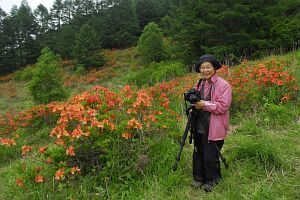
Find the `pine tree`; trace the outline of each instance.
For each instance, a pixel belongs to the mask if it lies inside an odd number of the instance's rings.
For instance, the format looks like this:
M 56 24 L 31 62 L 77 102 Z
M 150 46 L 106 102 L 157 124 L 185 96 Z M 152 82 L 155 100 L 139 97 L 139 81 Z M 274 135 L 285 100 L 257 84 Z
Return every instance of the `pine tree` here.
M 81 27 L 79 31 L 76 35 L 75 45 L 73 47 L 73 55 L 76 60 L 78 64 L 83 64 L 86 68 L 93 67 L 97 67 L 102 65 L 103 63 L 103 59 L 101 55 L 100 48 L 101 46 L 96 33 L 94 29 L 90 26 L 90 25 L 86 24 Z
M 63 100 L 67 98 L 67 93 L 63 85 L 63 80 L 59 69 L 60 65 L 59 63 L 60 59 L 59 56 L 55 55 L 50 49 L 46 47 L 41 51 L 41 55 L 38 59 L 37 68 L 32 80 L 30 81 L 29 86 L 30 93 L 33 98 L 34 102 L 38 104 L 45 104 L 49 103 L 53 101 L 58 101 Z
M 155 22 L 150 22 L 149 24 L 145 26 L 144 30 L 138 42 L 138 51 L 142 58 L 142 61 L 146 63 L 155 62 L 161 61 L 163 59 L 164 55 L 163 40 L 163 36 L 161 31 L 157 24 L 153 23 Z

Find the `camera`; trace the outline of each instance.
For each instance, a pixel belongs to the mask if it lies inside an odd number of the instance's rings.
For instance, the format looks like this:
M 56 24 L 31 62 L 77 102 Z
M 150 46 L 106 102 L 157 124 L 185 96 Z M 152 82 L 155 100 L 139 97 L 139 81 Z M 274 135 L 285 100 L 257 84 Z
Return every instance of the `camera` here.
M 190 102 L 191 104 L 195 104 L 197 102 L 201 100 L 201 95 L 199 91 L 194 88 L 193 88 L 188 91 L 184 93 L 184 100 Z

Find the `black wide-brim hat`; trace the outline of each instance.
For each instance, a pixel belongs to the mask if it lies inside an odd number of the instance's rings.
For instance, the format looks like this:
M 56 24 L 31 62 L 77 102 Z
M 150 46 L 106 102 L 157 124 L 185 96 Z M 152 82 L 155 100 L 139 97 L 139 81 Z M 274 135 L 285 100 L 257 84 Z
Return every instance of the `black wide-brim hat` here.
M 217 70 L 221 68 L 221 64 L 211 55 L 207 54 L 205 55 L 204 55 L 200 57 L 198 62 L 195 65 L 195 71 L 199 73 L 200 73 L 200 67 L 202 64 L 202 63 L 206 62 L 210 62 L 213 66 L 215 70 Z

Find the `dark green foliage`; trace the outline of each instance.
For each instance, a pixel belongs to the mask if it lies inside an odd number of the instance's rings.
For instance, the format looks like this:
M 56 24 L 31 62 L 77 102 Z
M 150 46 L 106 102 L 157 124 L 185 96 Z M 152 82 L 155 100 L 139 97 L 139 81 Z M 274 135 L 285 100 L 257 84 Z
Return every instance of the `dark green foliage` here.
M 168 0 L 136 0 L 135 7 L 136 13 L 139 21 L 139 25 L 142 29 L 150 22 L 152 22 L 159 23 L 160 19 L 167 15 L 171 9 L 171 2 Z
M 50 102 L 55 101 L 63 100 L 67 98 L 67 93 L 63 86 L 63 80 L 59 70 L 59 57 L 53 54 L 48 48 L 44 48 L 41 53 L 42 53 L 38 60 L 36 73 L 34 74 L 33 78 L 29 84 L 29 89 L 35 103 L 40 104 L 46 104 Z
M 140 27 L 138 26 L 138 22 L 136 14 L 133 8 L 132 0 L 118 0 L 116 1 L 103 1 L 103 5 L 106 3 L 103 10 L 95 15 L 95 17 L 92 22 L 94 25 L 96 30 L 99 35 L 104 48 L 124 48 L 129 47 L 135 45 L 137 40 L 140 33 Z
M 93 28 L 87 24 L 84 24 L 76 35 L 75 45 L 73 47 L 73 55 L 76 60 L 77 64 L 83 64 L 86 68 L 93 67 L 97 67 L 102 65 L 103 63 L 103 59 L 101 55 L 100 48 L 100 43 L 98 39 L 97 35 Z
M 44 5 L 39 5 L 33 14 L 25 0 L 20 7 L 14 7 L 9 14 L 0 10 L 0 73 L 5 74 L 15 71 L 29 64 L 35 63 L 41 49 L 47 46 L 64 58 L 73 59 L 72 48 L 76 40 L 75 35 L 84 24 L 89 24 L 95 31 L 102 48 L 125 48 L 135 46 L 141 34 L 141 30 L 150 22 L 154 22 L 160 25 L 164 35 L 172 39 L 174 45 L 172 51 L 175 59 L 182 60 L 187 64 L 193 64 L 201 54 L 208 53 L 214 55 L 228 65 L 235 64 L 245 57 L 250 58 L 256 58 L 271 53 L 281 53 L 299 48 L 300 32 L 299 1 L 293 0 L 261 0 L 249 1 L 240 0 L 228 1 L 222 0 L 216 1 L 202 0 L 196 1 L 184 0 L 104 0 L 95 2 L 91 0 L 80 1 L 62 0 L 55 0 L 49 12 Z M 100 55 L 89 52 L 84 59 L 86 63 L 94 63 L 95 60 Z
M 140 54 L 141 58 L 144 63 L 148 63 L 161 61 L 164 57 L 163 37 L 162 33 L 160 29 L 154 22 L 150 22 L 144 29 L 143 33 L 139 39 L 137 49 L 138 47 L 138 53 Z
M 171 28 L 167 29 L 167 34 L 170 34 L 174 41 L 176 41 L 179 47 L 180 56 L 188 63 L 194 62 L 200 54 L 207 53 L 213 54 L 228 64 L 239 62 L 241 57 L 256 57 L 264 54 L 264 52 L 271 51 L 280 52 L 292 49 L 298 46 L 300 29 L 299 28 L 299 17 L 297 18 L 296 10 L 299 10 L 300 5 L 294 1 L 275 0 L 269 1 L 257 1 L 249 3 L 249 1 L 205 1 L 189 1 L 187 0 L 182 2 L 181 6 L 174 8 L 170 15 L 170 20 Z

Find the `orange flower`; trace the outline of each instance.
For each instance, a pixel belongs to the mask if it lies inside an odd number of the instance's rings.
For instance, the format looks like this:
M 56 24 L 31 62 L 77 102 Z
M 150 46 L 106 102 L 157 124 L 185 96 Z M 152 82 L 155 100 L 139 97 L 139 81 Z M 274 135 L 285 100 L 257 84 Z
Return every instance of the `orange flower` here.
M 141 124 L 134 118 L 130 120 L 129 120 L 127 124 L 127 128 L 142 129 L 142 124 Z
M 60 170 L 57 170 L 55 174 L 55 178 L 56 180 L 60 180 L 64 177 L 64 173 L 65 173 L 63 169 L 58 169 Z
M 75 173 L 76 171 L 79 175 L 80 174 L 80 170 L 77 166 L 73 166 L 75 167 L 72 167 L 70 172 L 73 176 Z
M 286 101 L 290 100 L 291 97 L 290 94 L 285 94 L 281 99 L 282 102 L 288 102 Z
M 48 146 L 44 146 L 40 148 L 39 149 L 38 151 L 41 153 L 44 153 L 46 150 Z
M 39 166 L 34 169 L 36 170 L 34 171 L 39 172 L 44 168 L 42 166 Z
M 37 175 L 35 178 L 35 182 L 40 183 L 44 182 L 44 177 L 41 175 Z
M 50 158 L 51 157 L 47 158 L 45 162 L 48 164 L 50 164 L 54 161 Z
M 21 187 L 25 186 L 24 185 L 24 183 L 22 179 L 17 178 L 16 180 L 16 184 Z
M 63 145 L 64 147 L 65 143 L 64 139 L 58 139 L 53 142 L 58 145 Z
M 125 139 L 129 139 L 133 137 L 133 134 L 127 132 L 123 132 L 125 133 L 122 133 L 122 137 Z
M 71 132 L 71 136 L 74 138 L 78 138 L 77 139 L 81 137 L 81 135 L 83 132 L 80 127 L 76 127 L 78 128 L 74 129 L 72 133 Z
M 277 80 L 276 84 L 279 86 L 285 85 L 283 84 L 285 83 L 281 80 Z
M 31 146 L 26 145 L 22 146 L 22 155 L 24 156 L 27 152 L 31 151 L 33 147 Z
M 71 156 L 75 156 L 74 147 L 72 145 L 67 149 L 66 150 L 66 154 Z

